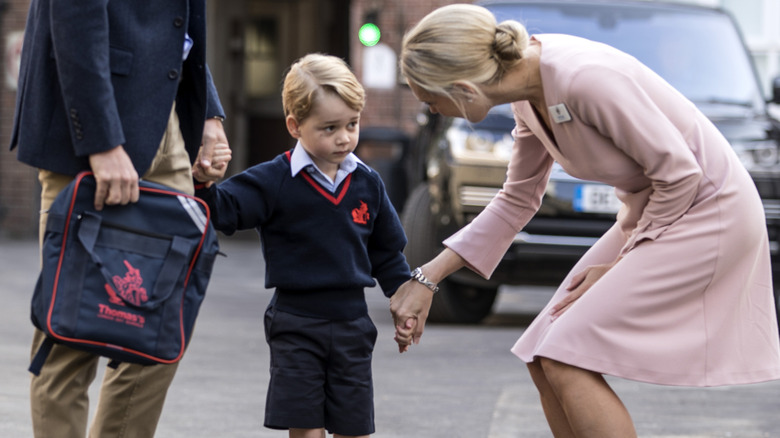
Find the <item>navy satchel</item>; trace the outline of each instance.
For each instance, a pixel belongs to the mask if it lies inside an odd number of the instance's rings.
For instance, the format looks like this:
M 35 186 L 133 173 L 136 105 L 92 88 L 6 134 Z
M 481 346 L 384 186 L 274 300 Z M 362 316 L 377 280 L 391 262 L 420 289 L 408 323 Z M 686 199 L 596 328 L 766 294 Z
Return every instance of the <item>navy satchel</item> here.
M 143 364 L 176 363 L 183 356 L 208 284 L 219 245 L 207 205 L 200 199 L 157 184 L 141 181 L 139 202 L 123 206 L 105 206 L 102 211 L 95 211 L 93 206 L 96 184 L 91 172 L 80 173 L 57 197 L 50 208 L 42 250 L 42 267 L 32 300 L 31 317 L 33 324 L 48 336 L 33 360 L 29 370 L 37 376 L 54 342 L 110 358 L 112 367 L 124 361 Z

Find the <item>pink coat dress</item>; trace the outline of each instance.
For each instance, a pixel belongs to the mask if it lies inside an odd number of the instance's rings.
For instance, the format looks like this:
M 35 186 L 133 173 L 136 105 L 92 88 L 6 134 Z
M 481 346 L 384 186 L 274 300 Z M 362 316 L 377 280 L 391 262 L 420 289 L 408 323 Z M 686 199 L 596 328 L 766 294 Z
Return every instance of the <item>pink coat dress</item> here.
M 488 278 L 517 234 L 538 210 L 554 160 L 573 176 L 612 185 L 623 204 L 615 225 L 582 257 L 545 308 L 517 341 L 511 352 L 527 363 L 541 356 L 600 373 L 646 382 L 671 385 L 710 386 L 750 383 L 780 378 L 780 346 L 772 288 L 769 250 L 762 204 L 751 178 L 724 137 L 693 104 L 635 58 L 604 45 L 565 35 L 538 35 L 533 38 L 541 43 L 541 73 L 547 106 L 563 104 L 565 109 L 549 135 L 528 101 L 513 103 L 517 125 L 513 133 L 515 143 L 503 189 L 475 220 L 444 242 L 463 258 L 472 270 Z M 588 266 L 615 261 L 620 254 L 624 257 L 561 316 L 553 321 L 549 315 L 551 306 L 566 294 L 571 277 Z

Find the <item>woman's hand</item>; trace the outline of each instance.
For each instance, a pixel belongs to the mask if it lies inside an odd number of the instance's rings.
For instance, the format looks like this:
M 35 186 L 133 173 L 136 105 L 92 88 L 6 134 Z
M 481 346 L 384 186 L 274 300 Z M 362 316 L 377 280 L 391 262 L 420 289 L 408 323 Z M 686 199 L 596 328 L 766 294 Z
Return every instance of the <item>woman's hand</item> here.
M 412 343 L 418 344 L 423 333 L 425 325 L 433 299 L 434 292 L 415 280 L 409 280 L 401 286 L 391 298 L 390 303 L 390 308 L 394 321 L 396 329 L 395 339 L 398 344 L 400 353 L 406 352 Z M 465 260 L 449 248 L 446 248 L 432 260 L 421 267 L 425 277 L 434 283 L 439 283 L 449 275 L 465 265 Z
M 553 320 L 557 319 L 563 313 L 570 308 L 573 303 L 578 299 L 619 261 L 619 259 L 614 262 L 605 264 L 589 266 L 584 270 L 573 277 L 571 282 L 567 288 L 570 292 L 561 301 L 554 305 L 550 314 Z
M 433 292 L 423 285 L 414 280 L 410 280 L 400 286 L 390 300 L 390 308 L 394 321 L 396 329 L 395 337 L 400 353 L 407 351 L 412 343 L 419 343 L 431 305 L 433 297 Z

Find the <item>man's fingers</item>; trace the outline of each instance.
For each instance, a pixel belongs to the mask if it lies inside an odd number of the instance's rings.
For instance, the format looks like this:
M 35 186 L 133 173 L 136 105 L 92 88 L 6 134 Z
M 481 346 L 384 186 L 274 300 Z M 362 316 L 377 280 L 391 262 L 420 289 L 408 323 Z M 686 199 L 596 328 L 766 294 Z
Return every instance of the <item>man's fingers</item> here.
M 216 142 L 212 141 L 205 141 L 201 147 L 200 154 L 200 162 L 205 168 L 209 168 L 211 165 L 216 147 Z
M 104 208 L 104 202 L 107 196 L 108 190 L 108 186 L 106 182 L 101 181 L 97 181 L 96 186 L 95 196 L 94 203 L 95 210 L 100 211 Z
M 130 203 L 135 203 L 139 201 L 140 195 L 139 181 L 137 179 L 131 186 L 131 192 Z
M 130 202 L 137 202 L 139 197 L 138 176 L 133 164 L 123 147 L 119 145 L 107 151 L 89 155 L 89 161 L 96 183 L 96 190 L 94 203 L 96 210 L 101 210 L 106 205 L 126 204 Z
M 95 209 L 99 211 L 103 209 L 105 205 L 125 205 L 129 203 L 134 203 L 138 201 L 140 195 L 138 183 L 138 179 L 131 179 L 122 178 L 118 179 L 98 179 L 96 188 L 94 205 Z

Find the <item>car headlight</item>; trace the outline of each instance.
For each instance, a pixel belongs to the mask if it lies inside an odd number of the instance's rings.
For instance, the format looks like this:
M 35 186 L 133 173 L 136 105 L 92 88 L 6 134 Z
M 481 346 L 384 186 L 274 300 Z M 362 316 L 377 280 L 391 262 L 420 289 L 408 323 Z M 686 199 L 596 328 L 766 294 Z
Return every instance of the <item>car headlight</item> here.
M 459 129 L 453 126 L 447 133 L 447 138 L 454 158 L 458 161 L 485 162 L 498 163 L 504 166 L 509 160 L 514 140 L 509 133 L 498 133 L 482 130 L 472 130 L 467 126 Z
M 771 140 L 759 140 L 757 141 L 737 142 L 733 145 L 734 149 L 744 166 L 750 171 L 766 170 L 778 165 L 778 147 L 775 141 Z

